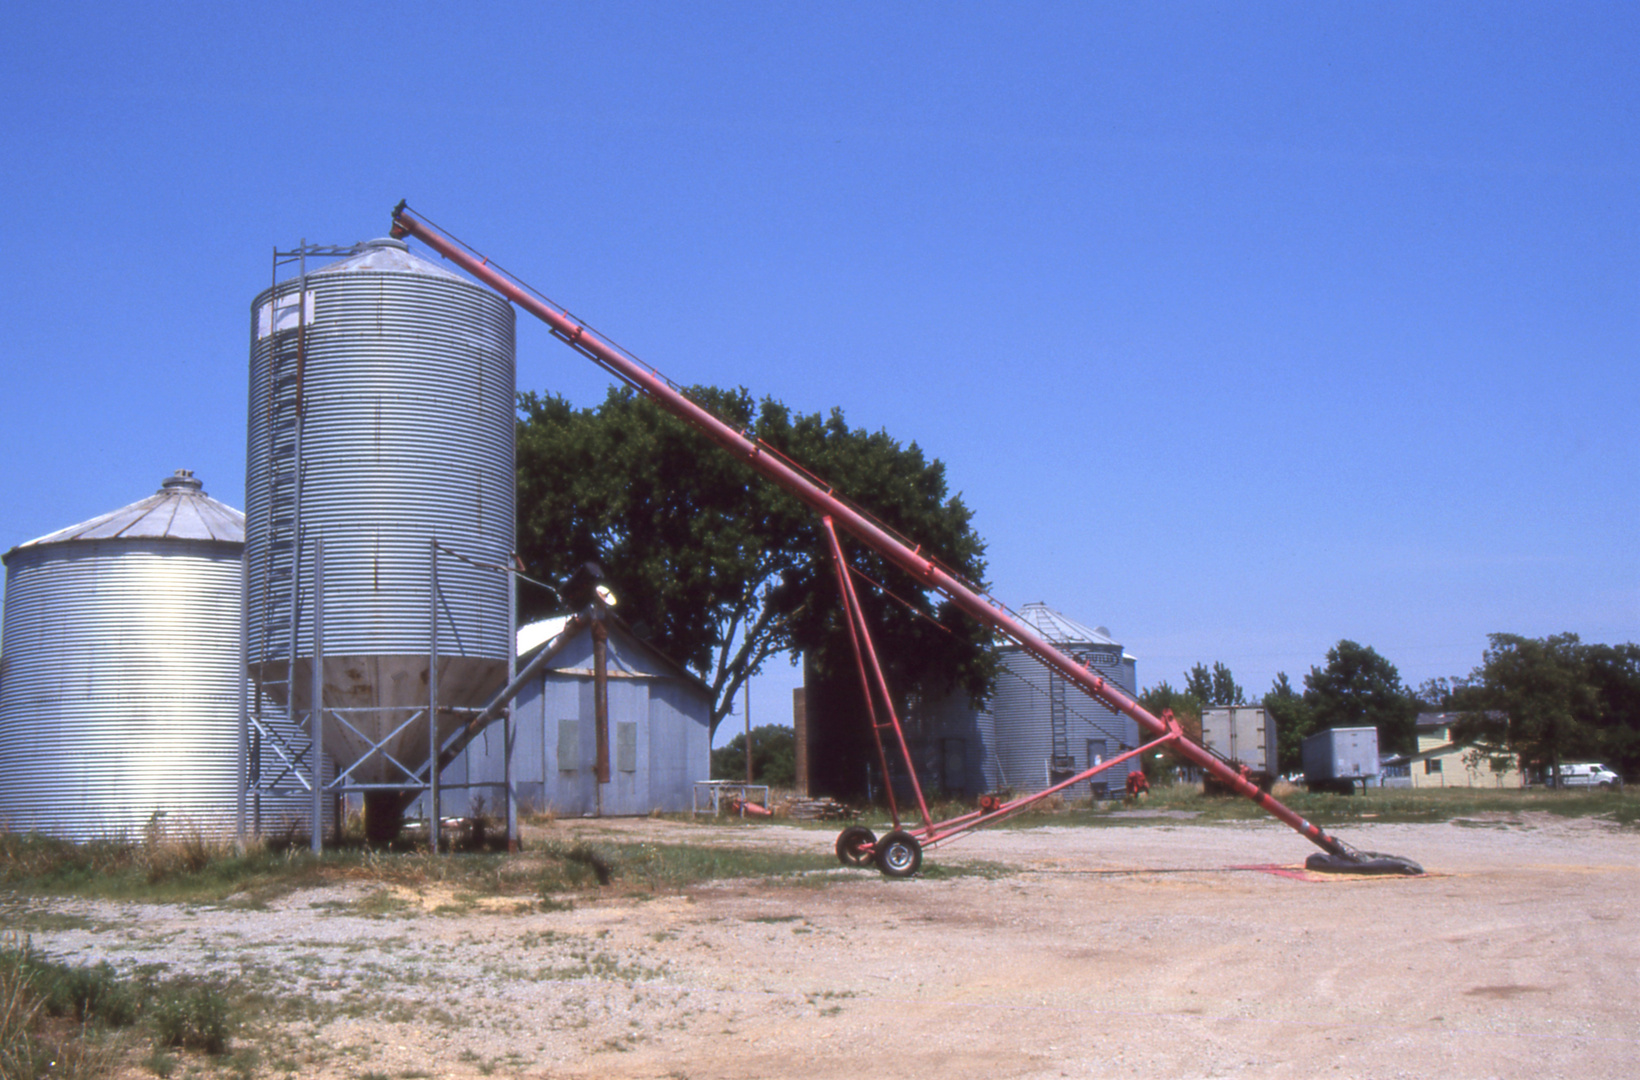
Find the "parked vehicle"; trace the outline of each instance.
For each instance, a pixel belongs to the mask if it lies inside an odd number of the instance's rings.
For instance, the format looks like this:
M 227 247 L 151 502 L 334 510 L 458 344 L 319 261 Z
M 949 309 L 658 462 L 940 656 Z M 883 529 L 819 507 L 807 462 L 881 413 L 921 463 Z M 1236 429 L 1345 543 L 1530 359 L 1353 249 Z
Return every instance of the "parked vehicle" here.
M 1239 769 L 1245 770 L 1248 778 L 1266 792 L 1270 790 L 1276 775 L 1277 753 L 1276 728 L 1263 706 L 1207 706 L 1201 716 L 1202 745 Z M 1204 776 L 1204 791 L 1209 794 L 1229 794 L 1233 790 L 1210 775 Z
M 1353 794 L 1357 784 L 1365 786 L 1380 774 L 1377 730 L 1373 727 L 1328 728 L 1309 736 L 1302 741 L 1302 757 L 1306 785 L 1309 791 L 1333 791 L 1346 794 Z
M 1545 782 L 1547 786 L 1563 788 L 1595 788 L 1608 790 L 1622 787 L 1623 779 L 1602 763 L 1566 763 L 1559 766 L 1558 778 L 1550 774 L 1552 770 L 1545 769 Z

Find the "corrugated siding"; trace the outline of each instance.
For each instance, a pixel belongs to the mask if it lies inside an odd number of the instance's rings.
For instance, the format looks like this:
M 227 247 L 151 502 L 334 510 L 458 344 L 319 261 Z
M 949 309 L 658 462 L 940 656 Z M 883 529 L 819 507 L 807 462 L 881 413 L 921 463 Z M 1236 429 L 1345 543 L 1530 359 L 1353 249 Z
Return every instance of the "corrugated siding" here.
M 16 552 L 9 562 L 4 613 L 5 678 L 0 685 L 0 823 L 13 830 L 39 830 L 74 839 L 141 832 L 152 821 L 174 828 L 226 829 L 234 823 L 239 697 L 243 684 L 238 654 L 241 565 L 238 544 L 149 540 L 76 542 Z M 305 802 L 264 799 L 266 821 L 302 817 Z
M 514 544 L 514 312 L 502 299 L 472 283 L 407 273 L 361 271 L 308 277 L 316 301 L 307 339 L 304 396 L 302 520 L 306 538 L 323 535 L 326 559 L 325 646 L 328 655 L 415 655 L 427 653 L 429 540 L 433 538 L 474 558 L 504 563 Z M 252 357 L 246 512 L 252 613 L 263 611 L 263 565 L 268 556 L 272 484 L 270 425 L 275 395 L 294 395 L 294 382 L 273 385 L 272 336 L 258 338 L 257 313 L 274 291 L 257 296 L 251 314 Z M 441 651 L 504 661 L 510 647 L 503 577 L 446 559 L 439 568 L 447 619 Z M 285 645 L 252 619 L 251 659 L 283 657 Z M 298 655 L 311 652 L 309 630 L 299 634 Z M 277 288 L 282 296 L 297 287 L 288 281 Z
M 602 812 L 608 816 L 646 814 L 653 810 L 680 812 L 690 808 L 694 782 L 710 777 L 709 701 L 703 690 L 653 662 L 646 652 L 612 633 L 609 640 L 609 703 L 611 782 L 602 788 Z M 556 669 L 545 672 L 522 691 L 514 705 L 518 729 L 513 769 L 520 800 L 531 808 L 574 817 L 595 812 L 599 805 L 594 773 L 596 741 L 590 634 L 582 633 L 555 657 Z M 445 782 L 479 785 L 468 789 L 493 809 L 503 805 L 504 752 L 499 725 L 492 725 L 489 738 L 479 737 L 443 775 Z M 618 766 L 621 725 L 631 725 L 634 770 L 624 771 Z M 461 813 L 469 803 L 454 790 L 443 800 L 447 813 Z
M 1053 750 L 1050 670 L 1032 654 L 1017 646 L 999 649 L 999 670 L 989 710 L 995 732 L 997 761 L 1003 784 L 1021 793 L 1037 791 L 1049 786 L 1049 761 Z M 1137 724 L 1072 685 L 1065 686 L 1067 748 L 1077 771 L 1088 767 L 1089 740 L 1104 740 L 1108 757 L 1139 744 Z M 1123 659 L 1119 648 L 1058 645 L 1071 656 L 1085 655 L 1095 670 L 1130 693 L 1136 691 L 1134 662 Z M 1111 794 L 1120 791 L 1136 762 L 1128 762 L 1099 775 L 1094 781 L 1104 783 Z M 1079 785 L 1068 793 L 1085 796 L 1093 791 L 1088 785 Z

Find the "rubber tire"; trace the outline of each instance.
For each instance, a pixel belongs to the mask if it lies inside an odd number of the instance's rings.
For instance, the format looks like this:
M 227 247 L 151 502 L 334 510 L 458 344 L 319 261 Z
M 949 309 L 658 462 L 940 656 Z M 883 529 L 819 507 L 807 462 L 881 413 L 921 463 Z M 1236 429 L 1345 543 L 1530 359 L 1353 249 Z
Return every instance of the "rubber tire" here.
M 876 837 L 871 829 L 857 825 L 845 828 L 838 836 L 835 847 L 838 860 L 845 866 L 864 867 L 872 864 L 875 856 Z
M 911 877 L 920 870 L 922 855 L 921 843 L 910 833 L 902 830 L 896 830 L 886 835 L 877 842 L 874 860 L 881 873 L 889 878 L 902 879 Z

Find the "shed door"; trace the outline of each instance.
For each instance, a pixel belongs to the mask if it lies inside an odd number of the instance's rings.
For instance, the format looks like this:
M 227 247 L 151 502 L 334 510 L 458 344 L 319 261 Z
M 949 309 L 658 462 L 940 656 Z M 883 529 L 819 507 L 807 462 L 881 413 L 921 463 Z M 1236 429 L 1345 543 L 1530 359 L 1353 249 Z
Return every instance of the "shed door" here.
M 1086 769 L 1103 762 L 1108 751 L 1108 741 L 1104 739 L 1087 739 Z M 1093 795 L 1102 797 L 1107 791 L 1111 776 L 1108 772 L 1095 775 L 1090 781 L 1090 790 Z

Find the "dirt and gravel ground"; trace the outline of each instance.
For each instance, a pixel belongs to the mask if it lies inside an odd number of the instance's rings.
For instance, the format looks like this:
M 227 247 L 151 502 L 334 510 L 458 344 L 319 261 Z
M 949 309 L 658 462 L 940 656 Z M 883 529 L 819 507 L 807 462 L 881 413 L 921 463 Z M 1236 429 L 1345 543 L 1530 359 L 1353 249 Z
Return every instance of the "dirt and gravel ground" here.
M 1263 823 L 1056 827 L 981 832 L 929 856 L 931 862 L 994 864 L 988 874 L 893 882 L 859 869 L 826 873 L 824 885 L 729 882 L 656 899 L 582 900 L 568 911 L 453 906 L 435 890 L 391 896 L 359 886 L 298 893 L 261 910 L 36 900 L 34 944 L 56 958 L 229 974 L 308 1006 L 306 1019 L 287 1019 L 263 1050 L 262 1069 L 270 1075 L 733 1078 L 976 1077 L 1632 1077 L 1640 1073 L 1640 831 L 1599 822 L 1533 816 L 1522 820 L 1352 827 L 1346 840 L 1420 860 L 1431 872 L 1421 879 L 1339 879 L 1294 872 L 1311 849 L 1281 825 Z M 829 850 L 833 834 L 785 826 L 718 829 L 647 820 L 596 825 L 631 838 Z

